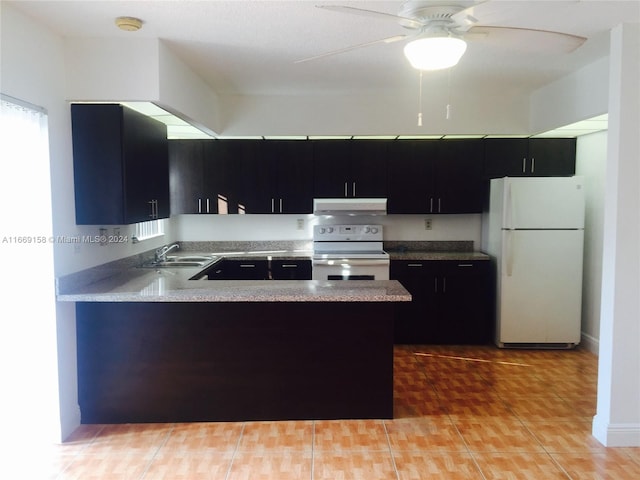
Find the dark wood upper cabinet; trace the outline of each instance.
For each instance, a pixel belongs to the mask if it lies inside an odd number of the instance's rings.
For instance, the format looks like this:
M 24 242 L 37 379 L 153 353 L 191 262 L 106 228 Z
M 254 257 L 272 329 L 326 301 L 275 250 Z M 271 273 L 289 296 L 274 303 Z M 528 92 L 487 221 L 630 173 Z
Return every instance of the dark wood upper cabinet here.
M 387 198 L 387 163 L 391 142 L 384 140 L 319 140 L 313 142 L 313 159 L 314 196 L 320 198 Z
M 165 125 L 130 109 L 117 104 L 73 104 L 71 108 L 76 218 L 76 224 L 99 225 L 111 225 L 128 224 L 168 217 L 170 212 L 168 149 Z
M 430 212 L 431 205 L 435 190 L 435 180 L 434 167 L 438 153 L 438 140 L 398 140 L 392 144 L 388 165 L 388 214 L 416 214 Z
M 436 213 L 478 213 L 482 211 L 483 194 L 486 183 L 483 178 L 483 149 L 481 140 L 471 139 L 462 140 L 397 140 L 392 146 L 389 164 L 389 188 L 388 213 L 409 214 Z
M 523 176 L 571 176 L 575 174 L 576 138 L 492 138 L 484 140 L 485 150 L 485 177 L 490 178 L 498 178 L 506 176 L 518 177 Z
M 270 179 L 270 186 L 267 207 L 271 209 L 269 213 L 298 214 L 308 214 L 313 212 L 313 151 L 311 143 L 307 141 L 289 140 L 266 140 L 263 145 L 263 153 L 262 168 L 258 169 L 258 173 Z
M 204 144 L 205 140 L 170 140 L 169 145 L 169 163 L 171 206 L 171 214 L 180 214 L 211 213 L 206 209 L 211 200 L 206 196 L 204 188 Z
M 482 140 L 478 139 L 440 140 L 438 146 L 438 160 L 435 166 L 435 192 L 432 213 L 481 213 L 485 194 L 486 182 L 483 177 L 484 157 Z

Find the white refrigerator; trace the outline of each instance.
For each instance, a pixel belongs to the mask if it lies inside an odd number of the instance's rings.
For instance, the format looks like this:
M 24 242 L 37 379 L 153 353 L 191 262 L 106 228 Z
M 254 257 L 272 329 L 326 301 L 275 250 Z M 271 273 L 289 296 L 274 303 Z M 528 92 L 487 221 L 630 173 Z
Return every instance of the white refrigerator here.
M 585 198 L 582 177 L 507 177 L 490 180 L 489 209 L 483 214 L 483 250 L 491 256 L 496 275 L 496 307 L 495 342 L 499 347 L 560 348 L 571 348 L 580 343 Z

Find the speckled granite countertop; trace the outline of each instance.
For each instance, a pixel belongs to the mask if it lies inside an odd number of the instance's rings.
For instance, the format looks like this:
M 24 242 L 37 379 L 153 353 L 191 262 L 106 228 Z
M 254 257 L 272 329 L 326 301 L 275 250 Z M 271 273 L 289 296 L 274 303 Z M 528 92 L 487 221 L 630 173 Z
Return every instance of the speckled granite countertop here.
M 411 301 L 411 296 L 398 281 L 347 281 L 285 280 L 188 280 L 204 269 L 187 267 L 173 268 L 139 268 L 143 257 L 132 257 L 96 267 L 58 279 L 58 300 L 73 302 L 306 302 L 398 302 Z M 257 244 L 246 242 L 183 242 L 181 246 L 181 253 L 213 255 L 229 259 L 280 259 L 287 260 L 311 258 L 312 254 L 309 243 L 291 245 L 284 242 L 265 242 Z M 473 242 L 385 242 L 384 247 L 392 260 L 488 260 L 490 256 L 473 250 Z
M 91 302 L 392 302 L 411 301 L 411 296 L 398 281 L 325 281 L 303 280 L 299 281 L 275 280 L 237 280 L 233 281 L 215 280 L 188 280 L 199 271 L 193 268 L 157 269 L 139 269 L 130 270 L 71 292 L 58 294 L 58 301 Z
M 347 281 L 291 280 L 206 280 L 189 280 L 204 269 L 200 267 L 150 268 L 129 267 L 124 269 L 118 273 L 87 284 L 68 284 L 59 289 L 58 301 L 87 302 L 398 302 L 411 301 L 411 296 L 398 281 Z M 274 252 L 225 252 L 219 258 L 263 258 L 274 257 L 280 259 L 310 258 L 310 254 L 302 252 L 286 252 L 274 255 Z

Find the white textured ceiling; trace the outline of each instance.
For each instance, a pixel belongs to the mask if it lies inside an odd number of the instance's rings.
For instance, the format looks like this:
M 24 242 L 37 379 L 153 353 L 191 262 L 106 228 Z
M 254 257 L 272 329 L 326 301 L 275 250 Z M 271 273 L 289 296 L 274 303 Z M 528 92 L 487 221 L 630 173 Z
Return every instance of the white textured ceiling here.
M 219 94 L 248 94 L 311 95 L 337 92 L 388 91 L 405 87 L 417 75 L 402 55 L 403 42 L 386 45 L 377 45 L 299 64 L 294 60 L 353 45 L 407 32 L 399 25 L 378 18 L 343 14 L 316 8 L 316 4 L 339 4 L 397 14 L 402 1 L 193 1 L 189 0 L 177 1 L 102 1 L 25 1 L 7 2 L 65 37 L 145 37 L 160 38 Z M 525 90 L 533 90 L 607 54 L 609 29 L 623 22 L 640 23 L 640 4 L 637 0 L 623 1 L 510 1 L 492 0 L 492 8 L 480 20 L 485 24 L 552 30 L 588 37 L 588 42 L 571 54 L 538 54 L 513 50 L 509 44 L 493 44 L 481 41 L 470 42 L 466 53 L 454 72 L 457 85 L 470 88 L 481 83 L 508 84 Z M 135 16 L 145 21 L 143 29 L 135 33 L 119 31 L 113 24 L 116 16 Z M 444 0 L 431 3 L 467 5 L 474 3 L 469 1 Z

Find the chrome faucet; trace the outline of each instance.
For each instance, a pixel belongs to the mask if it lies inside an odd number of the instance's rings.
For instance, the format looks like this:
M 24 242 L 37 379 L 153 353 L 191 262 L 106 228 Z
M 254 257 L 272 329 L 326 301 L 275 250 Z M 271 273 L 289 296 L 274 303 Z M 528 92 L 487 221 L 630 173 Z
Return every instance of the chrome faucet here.
M 166 261 L 166 257 L 169 252 L 175 249 L 179 249 L 180 248 L 178 243 L 177 243 L 170 245 L 171 246 L 166 245 L 160 248 L 155 251 L 155 262 L 157 263 Z

